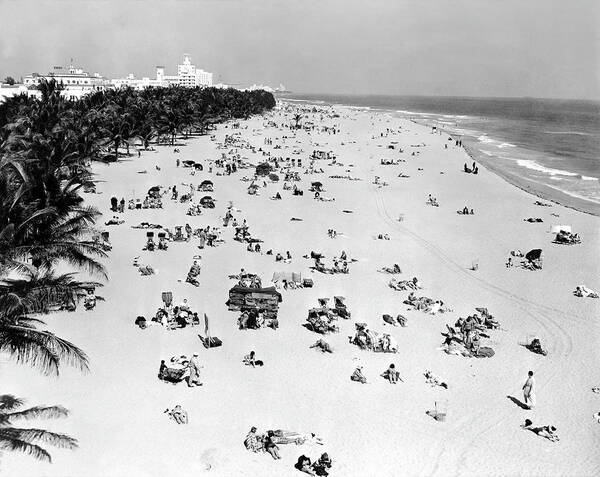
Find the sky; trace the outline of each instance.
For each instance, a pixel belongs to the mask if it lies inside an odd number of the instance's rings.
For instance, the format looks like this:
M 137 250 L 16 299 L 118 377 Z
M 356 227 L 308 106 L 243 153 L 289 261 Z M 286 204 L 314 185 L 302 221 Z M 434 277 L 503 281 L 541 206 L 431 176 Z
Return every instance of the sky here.
M 183 53 L 189 53 L 197 67 L 213 72 L 215 81 L 243 87 L 254 83 L 276 86 L 282 83 L 290 90 L 301 93 L 377 94 L 567 98 L 600 100 L 600 0 L 0 0 L 0 79 L 8 75 L 19 78 L 33 72 L 46 73 L 55 65 L 68 65 L 71 59 L 86 70 L 112 78 L 128 75 L 155 77 L 155 65 L 165 65 L 167 74 L 174 74 Z

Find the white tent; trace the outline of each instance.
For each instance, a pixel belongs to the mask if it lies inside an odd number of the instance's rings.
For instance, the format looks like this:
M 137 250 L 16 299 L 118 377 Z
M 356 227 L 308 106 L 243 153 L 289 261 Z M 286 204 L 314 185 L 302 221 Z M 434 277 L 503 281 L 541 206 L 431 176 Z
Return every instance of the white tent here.
M 554 225 L 553 227 L 552 225 L 551 232 L 553 234 L 557 234 L 561 231 L 572 233 L 572 230 L 570 225 Z

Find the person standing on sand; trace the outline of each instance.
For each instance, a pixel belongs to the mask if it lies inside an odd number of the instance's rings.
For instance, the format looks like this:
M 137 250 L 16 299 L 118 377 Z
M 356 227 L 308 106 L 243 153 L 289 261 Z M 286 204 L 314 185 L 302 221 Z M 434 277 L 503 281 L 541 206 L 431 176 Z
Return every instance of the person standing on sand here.
M 199 386 L 203 384 L 200 381 L 200 370 L 202 367 L 198 361 L 198 353 L 194 353 L 188 364 L 188 368 L 190 373 L 188 380 L 188 387 Z
M 533 375 L 533 371 L 529 371 L 527 380 L 523 386 L 524 400 L 526 406 L 530 409 L 535 405 L 535 398 L 533 389 L 535 384 L 535 381 Z

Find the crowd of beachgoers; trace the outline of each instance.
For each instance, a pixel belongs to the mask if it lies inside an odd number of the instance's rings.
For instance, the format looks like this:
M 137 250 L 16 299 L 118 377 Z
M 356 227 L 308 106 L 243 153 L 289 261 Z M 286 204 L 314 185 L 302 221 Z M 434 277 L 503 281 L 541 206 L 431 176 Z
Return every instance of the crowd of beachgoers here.
M 418 143 L 406 124 L 368 111 L 283 101 L 272 110 L 250 120 L 229 120 L 188 144 L 177 141 L 99 172 L 114 177 L 114 169 L 126 170 L 128 175 L 117 187 L 108 180 L 86 188 L 85 199 L 101 209 L 105 219 L 92 240 L 107 255 L 119 254 L 119 273 L 131 266 L 141 278 L 133 305 L 120 308 L 119 323 L 126 323 L 128 340 L 168 340 L 169 347 L 153 349 L 155 375 L 142 377 L 170 388 L 156 393 L 172 400 L 154 409 L 180 428 L 202 429 L 207 414 L 195 401 L 218 386 L 219 375 L 235 394 L 258 382 L 264 390 L 269 380 L 297 380 L 306 392 L 301 399 L 316 410 L 320 406 L 318 389 L 329 384 L 336 399 L 372 392 L 363 405 L 397 399 L 394 388 L 409 396 L 428 395 L 402 414 L 412 430 L 424 415 L 428 426 L 445 426 L 458 419 L 458 411 L 468 418 L 492 408 L 472 395 L 473 408 L 463 407 L 466 372 L 486 384 L 504 368 L 484 363 L 507 360 L 507 350 L 516 343 L 524 366 L 509 370 L 514 390 L 507 391 L 513 417 L 522 409 L 514 428 L 527 430 L 547 441 L 558 442 L 562 416 L 542 411 L 552 397 L 544 374 L 564 350 L 542 320 L 545 313 L 555 313 L 556 304 L 539 303 L 538 294 L 517 296 L 504 290 L 511 276 L 521 284 L 539 283 L 547 267 L 549 249 L 553 258 L 598 240 L 588 229 L 574 230 L 578 221 L 560 206 L 525 195 L 523 212 L 540 217 L 512 218 L 520 227 L 543 222 L 559 223 L 548 232 L 536 228 L 534 240 L 505 236 L 513 245 L 490 255 L 497 263 L 477 255 L 459 265 L 431 242 L 420 243 L 456 274 L 457 287 L 480 281 L 491 294 L 457 290 L 440 281 L 448 277 L 407 245 L 412 217 L 425 229 L 431 223 L 477 235 L 473 223 L 490 213 L 480 195 L 490 175 L 466 159 L 461 140 L 435 127 L 419 129 Z M 240 423 L 250 423 L 245 432 L 226 426 L 232 420 L 223 418 L 217 432 L 231 435 L 247 453 L 234 452 L 236 463 L 210 455 L 197 458 L 205 470 L 231 475 L 253 475 L 257 468 L 266 475 L 367 475 L 350 464 L 348 452 L 362 454 L 359 442 L 344 444 L 344 433 L 326 420 L 305 422 L 292 416 L 296 398 L 283 387 L 232 410 L 230 400 L 215 408 L 222 414 L 233 413 Z M 80 305 L 97 321 L 131 291 L 111 288 L 105 295 L 99 283 L 88 283 L 63 309 L 76 310 Z M 453 196 L 433 180 L 419 180 L 431 167 L 426 158 L 430 152 L 448 159 L 436 162 L 435 176 L 451 175 L 471 182 Z M 584 282 L 560 283 L 561 302 L 583 298 L 599 298 L 592 274 L 578 274 Z M 384 201 L 388 190 L 419 181 L 411 191 L 413 202 L 390 215 Z M 530 333 L 520 329 L 501 299 L 509 299 L 523 311 L 530 306 L 539 328 Z M 306 376 L 306 370 L 280 354 L 306 356 L 320 377 Z M 278 420 L 265 421 L 262 410 L 269 398 L 290 403 L 276 406 Z M 369 123 L 369 138 L 353 139 L 352 121 Z M 379 443 L 385 438 L 360 417 L 360 432 Z M 370 145 L 369 162 L 360 163 L 359 142 Z M 186 149 L 202 139 L 204 155 L 190 155 Z M 396 416 L 385 432 L 398 432 L 405 426 Z M 372 220 L 362 212 L 373 209 L 372 200 L 382 221 Z M 486 269 L 505 275 L 496 286 Z M 285 333 L 286 343 L 280 343 L 271 334 Z M 502 463 L 495 463 L 495 474 L 502 474 Z M 129 373 L 142 372 L 129 364 Z M 126 182 L 138 182 L 134 191 Z M 342 403 L 336 412 L 347 413 Z M 190 396 L 184 388 L 196 388 Z M 373 411 L 364 410 L 367 421 Z

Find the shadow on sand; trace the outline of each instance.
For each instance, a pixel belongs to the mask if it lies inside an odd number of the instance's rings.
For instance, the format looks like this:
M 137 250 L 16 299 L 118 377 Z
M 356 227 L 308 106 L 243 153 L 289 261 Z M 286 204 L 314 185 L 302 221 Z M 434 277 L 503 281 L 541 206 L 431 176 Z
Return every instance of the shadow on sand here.
M 526 410 L 530 410 L 529 406 L 513 396 L 507 395 L 508 400 L 509 399 L 515 404 L 521 408 Z

